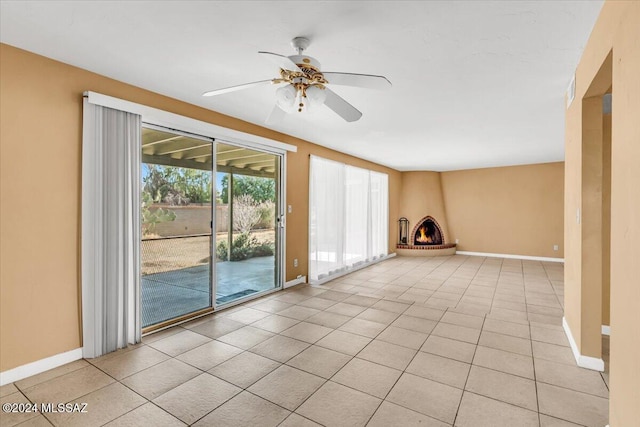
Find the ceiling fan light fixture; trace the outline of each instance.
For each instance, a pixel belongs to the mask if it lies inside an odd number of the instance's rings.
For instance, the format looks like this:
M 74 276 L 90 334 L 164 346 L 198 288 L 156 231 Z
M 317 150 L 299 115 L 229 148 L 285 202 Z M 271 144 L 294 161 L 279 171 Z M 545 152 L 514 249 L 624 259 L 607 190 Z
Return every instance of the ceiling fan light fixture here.
M 324 88 L 317 85 L 311 85 L 305 90 L 307 103 L 307 106 L 311 112 L 323 105 L 326 99 L 326 91 Z
M 326 98 L 326 90 L 318 85 L 310 85 L 303 83 L 293 83 L 282 86 L 276 90 L 276 101 L 278 106 L 284 111 L 288 113 L 301 112 L 311 112 L 323 105 Z
M 299 92 L 294 85 L 290 84 L 286 84 L 276 90 L 276 101 L 278 106 L 285 112 L 290 113 L 297 111 L 298 107 Z

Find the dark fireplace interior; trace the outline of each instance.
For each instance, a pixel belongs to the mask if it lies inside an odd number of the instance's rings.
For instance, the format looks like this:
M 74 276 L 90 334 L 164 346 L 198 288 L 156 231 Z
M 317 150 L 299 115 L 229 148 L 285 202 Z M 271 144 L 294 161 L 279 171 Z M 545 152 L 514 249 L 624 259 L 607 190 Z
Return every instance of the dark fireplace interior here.
M 419 224 L 415 229 L 414 237 L 413 242 L 414 245 L 440 245 L 444 244 L 441 230 L 437 224 L 434 220 L 428 217 Z

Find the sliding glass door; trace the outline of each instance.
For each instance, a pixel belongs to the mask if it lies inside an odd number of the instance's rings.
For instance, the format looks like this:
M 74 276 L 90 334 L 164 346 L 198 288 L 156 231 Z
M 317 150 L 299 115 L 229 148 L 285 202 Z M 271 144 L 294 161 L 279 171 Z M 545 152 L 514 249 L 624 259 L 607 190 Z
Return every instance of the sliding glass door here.
M 280 182 L 280 156 L 252 149 L 229 145 L 220 143 L 216 145 L 217 196 L 216 251 L 216 305 L 225 305 L 280 286 L 279 264 L 280 238 Z
M 212 140 L 158 129 L 142 128 L 142 188 L 141 291 L 142 327 L 147 328 L 163 324 L 212 308 L 212 282 L 213 272 L 211 263 L 212 239 L 211 223 L 213 219 L 212 176 Z
M 142 327 L 148 331 L 209 311 L 218 306 L 228 305 L 281 287 L 282 231 L 281 180 L 282 155 L 243 146 L 217 142 L 212 139 L 147 125 L 142 131 L 142 184 L 141 289 Z

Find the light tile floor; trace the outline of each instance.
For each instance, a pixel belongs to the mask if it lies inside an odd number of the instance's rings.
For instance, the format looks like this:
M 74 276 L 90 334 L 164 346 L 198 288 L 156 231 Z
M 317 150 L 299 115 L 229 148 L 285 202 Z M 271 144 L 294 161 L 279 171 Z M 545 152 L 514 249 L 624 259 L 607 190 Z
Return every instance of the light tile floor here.
M 145 337 L 141 344 L 92 360 L 81 360 L 1 388 L 1 402 L 87 402 L 87 414 L 2 414 L 0 425 L 42 426 L 46 425 L 177 426 L 186 424 L 200 426 L 402 426 L 407 425 L 493 427 L 543 426 L 606 426 L 608 415 L 608 374 L 577 368 L 561 325 L 563 289 L 563 264 L 464 256 L 430 258 L 394 258 L 319 286 L 299 286 Z

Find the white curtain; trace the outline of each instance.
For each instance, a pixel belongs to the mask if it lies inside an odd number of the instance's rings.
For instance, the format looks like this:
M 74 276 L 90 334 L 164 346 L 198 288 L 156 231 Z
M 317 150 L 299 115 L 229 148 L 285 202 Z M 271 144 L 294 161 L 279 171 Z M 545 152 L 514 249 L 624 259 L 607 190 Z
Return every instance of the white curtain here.
M 316 283 L 387 255 L 388 251 L 388 175 L 316 157 L 311 155 L 310 164 L 310 174 L 309 251 L 309 279 L 311 283 Z
M 82 204 L 82 309 L 83 331 L 83 357 L 92 358 L 141 341 L 140 306 L 140 178 L 141 116 L 92 104 L 85 97 L 83 113 Z
M 369 208 L 369 171 L 364 169 L 350 166 L 345 166 L 345 188 L 346 192 L 345 207 L 345 261 L 347 266 L 353 266 L 367 261 L 369 233 L 370 229 L 370 219 L 368 214 Z
M 370 207 L 371 231 L 369 235 L 371 237 L 369 252 L 374 259 L 388 255 L 388 238 L 389 234 L 388 215 L 388 175 L 371 171 L 370 176 Z
M 344 176 L 344 169 L 343 164 L 311 156 L 310 169 L 310 183 L 309 242 L 310 246 L 309 265 L 309 275 L 313 278 L 321 278 L 338 272 L 344 269 L 345 265 L 344 258 L 345 197 Z

